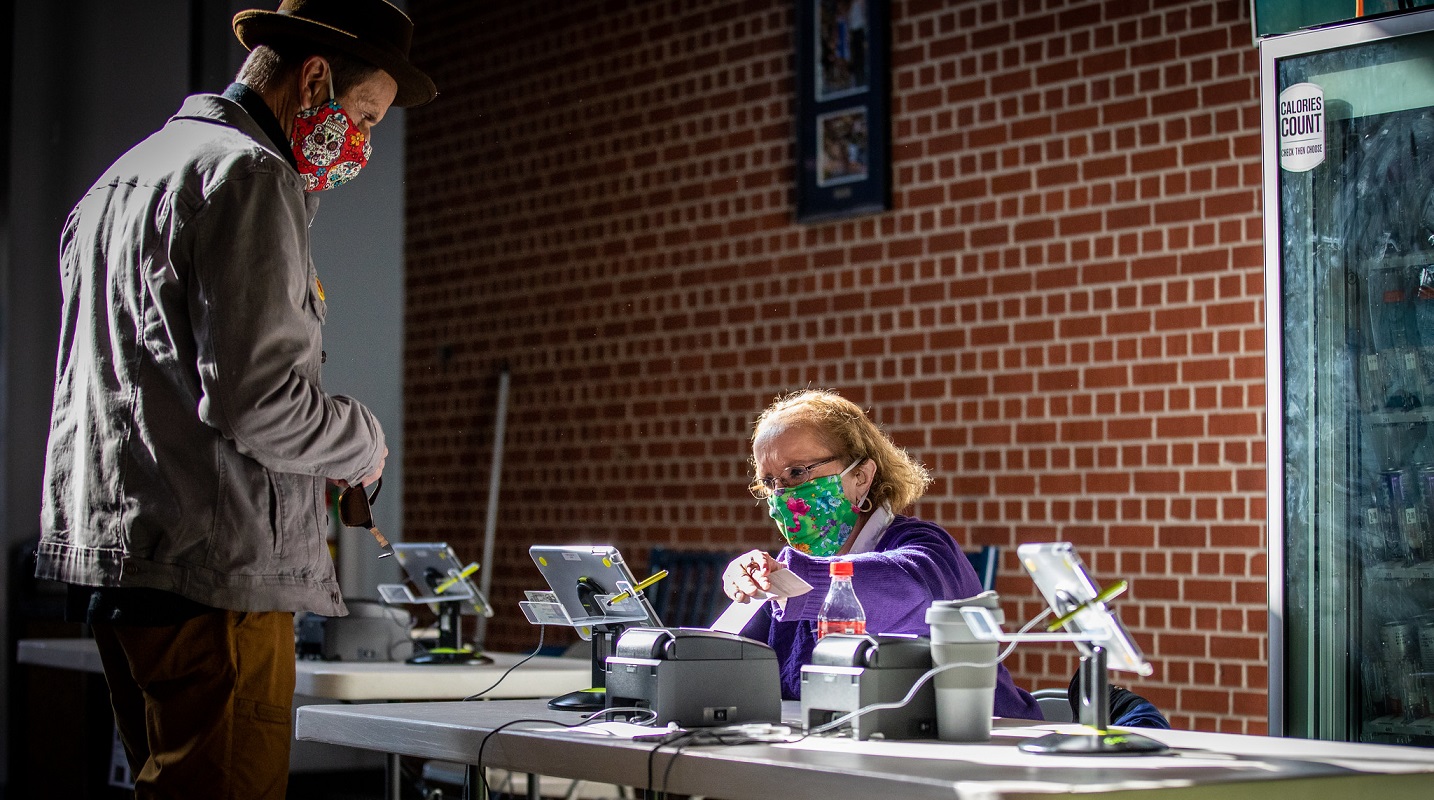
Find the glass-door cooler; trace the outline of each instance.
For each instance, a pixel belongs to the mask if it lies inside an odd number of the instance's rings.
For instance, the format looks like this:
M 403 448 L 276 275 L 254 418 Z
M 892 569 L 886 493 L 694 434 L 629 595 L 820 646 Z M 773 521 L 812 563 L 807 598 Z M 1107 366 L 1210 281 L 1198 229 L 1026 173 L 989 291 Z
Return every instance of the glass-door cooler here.
M 1267 332 L 1270 638 L 1270 734 L 1335 740 L 1434 745 L 1434 317 L 1434 12 L 1417 12 L 1262 39 L 1260 44 Z

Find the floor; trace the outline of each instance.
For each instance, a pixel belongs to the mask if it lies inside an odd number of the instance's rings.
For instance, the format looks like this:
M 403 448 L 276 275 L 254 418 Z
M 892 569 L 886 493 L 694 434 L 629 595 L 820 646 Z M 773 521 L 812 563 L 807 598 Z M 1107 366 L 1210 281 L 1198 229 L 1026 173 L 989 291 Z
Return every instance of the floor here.
M 326 773 L 298 773 L 291 775 L 288 787 L 288 797 L 297 800 L 383 800 L 384 795 L 385 777 L 383 770 L 351 770 L 342 772 Z M 416 789 L 411 796 L 406 792 L 404 797 L 420 798 Z M 457 792 L 449 797 L 459 797 Z

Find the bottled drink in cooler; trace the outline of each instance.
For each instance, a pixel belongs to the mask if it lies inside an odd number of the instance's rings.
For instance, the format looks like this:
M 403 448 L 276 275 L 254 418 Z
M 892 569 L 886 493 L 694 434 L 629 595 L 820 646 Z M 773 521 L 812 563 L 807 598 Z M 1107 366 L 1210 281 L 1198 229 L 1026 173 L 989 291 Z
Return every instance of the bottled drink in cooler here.
M 818 625 L 818 634 L 819 638 L 831 633 L 856 634 L 864 634 L 866 629 L 865 612 L 852 586 L 853 563 L 849 561 L 835 561 L 830 564 L 831 583 L 827 595 L 819 612 Z

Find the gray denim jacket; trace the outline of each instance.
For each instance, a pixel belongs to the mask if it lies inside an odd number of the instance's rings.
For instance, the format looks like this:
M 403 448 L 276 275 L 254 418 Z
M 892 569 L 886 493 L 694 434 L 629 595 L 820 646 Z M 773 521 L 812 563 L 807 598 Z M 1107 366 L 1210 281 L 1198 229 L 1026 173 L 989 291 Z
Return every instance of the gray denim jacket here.
M 207 605 L 236 611 L 305 610 L 331 615 L 346 613 L 327 546 L 326 477 L 354 482 L 377 468 L 385 448 L 381 426 L 367 409 L 351 398 L 326 394 L 321 387 L 321 329 L 326 308 L 310 252 L 309 226 L 318 199 L 305 195 L 300 177 L 248 114 L 225 97 L 192 96 L 163 128 L 120 158 L 83 197 L 66 221 L 61 241 L 62 323 L 45 476 L 37 576 L 81 585 L 149 587 L 171 591 Z

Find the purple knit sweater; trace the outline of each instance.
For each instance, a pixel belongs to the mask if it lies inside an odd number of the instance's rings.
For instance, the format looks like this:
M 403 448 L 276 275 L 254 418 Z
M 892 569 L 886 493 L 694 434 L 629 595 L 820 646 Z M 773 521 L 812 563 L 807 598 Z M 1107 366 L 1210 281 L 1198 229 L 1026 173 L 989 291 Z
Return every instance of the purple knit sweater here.
M 934 600 L 965 599 L 983 591 L 977 574 L 950 534 L 938 525 L 911 517 L 896 516 L 871 552 L 841 557 L 854 563 L 853 585 L 866 613 L 867 632 L 930 635 L 925 619 L 926 610 Z M 838 558 L 814 558 L 786 546 L 776 557 L 814 587 L 810 593 L 787 600 L 784 611 L 769 602 L 744 630 L 744 635 L 772 645 L 779 659 L 783 699 L 799 699 L 801 686 L 801 666 L 810 663 L 816 640 L 816 620 L 830 583 L 829 564 Z M 1043 720 L 1038 704 L 1029 693 L 1016 687 L 1004 665 L 999 665 L 993 712 L 996 716 Z

